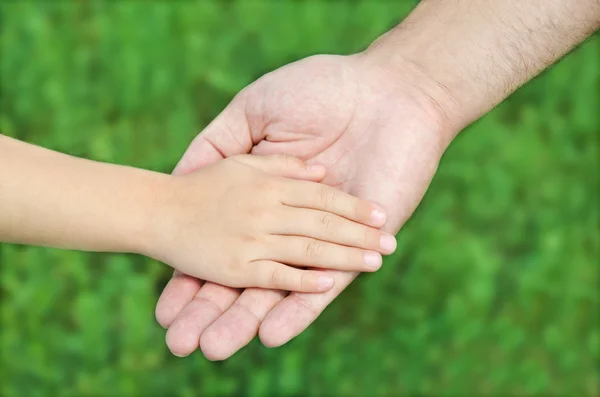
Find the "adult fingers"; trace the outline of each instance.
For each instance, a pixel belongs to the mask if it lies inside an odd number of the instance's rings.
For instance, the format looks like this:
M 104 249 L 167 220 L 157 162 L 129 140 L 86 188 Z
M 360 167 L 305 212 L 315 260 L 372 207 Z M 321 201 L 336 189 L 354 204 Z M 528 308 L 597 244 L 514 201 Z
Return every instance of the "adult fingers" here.
M 327 273 L 332 274 L 335 278 L 335 287 L 324 293 L 315 294 L 297 293 L 292 293 L 280 302 L 266 315 L 261 324 L 259 330 L 259 336 L 262 343 L 268 347 L 275 347 L 283 345 L 305 330 L 337 296 L 357 277 L 359 273 L 353 272 L 328 271 Z
M 229 155 L 248 153 L 253 145 L 244 111 L 244 96 L 240 93 L 216 119 L 207 126 L 191 143 L 173 172 L 174 175 L 181 175 L 189 173 L 216 162 Z M 182 309 L 193 300 L 202 285 L 202 281 L 176 271 L 164 290 L 160 297 L 155 310 L 157 321 L 164 327 L 169 327 Z M 214 288 L 206 286 L 208 292 Z M 178 335 L 177 331 L 170 334 Z
M 190 354 L 196 350 L 199 346 L 200 337 L 206 328 L 221 315 L 224 311 L 228 309 L 240 294 L 239 290 L 207 282 L 192 298 L 178 314 L 168 329 L 166 336 L 166 342 L 169 349 L 174 355 L 182 357 Z
M 204 355 L 210 360 L 225 360 L 252 341 L 257 334 L 262 321 L 270 310 L 283 300 L 287 293 L 283 291 L 254 288 L 247 288 L 234 303 L 203 332 L 200 339 L 200 347 Z
M 156 305 L 155 314 L 156 319 L 163 328 L 168 328 L 176 317 L 191 300 L 201 287 L 204 282 L 195 278 L 184 274 L 176 270 L 165 287 Z

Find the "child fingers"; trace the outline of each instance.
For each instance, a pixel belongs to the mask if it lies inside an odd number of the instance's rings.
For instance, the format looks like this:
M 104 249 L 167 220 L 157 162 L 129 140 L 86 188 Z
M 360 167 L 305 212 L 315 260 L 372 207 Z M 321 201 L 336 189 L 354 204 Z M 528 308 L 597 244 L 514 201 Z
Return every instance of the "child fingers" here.
M 295 157 L 283 155 L 257 156 L 253 155 L 244 155 L 234 157 L 235 160 L 242 163 L 253 167 L 270 174 L 283 177 L 311 181 L 319 181 L 325 176 L 326 170 L 324 166 L 320 165 L 307 165 L 306 162 Z
M 262 256 L 263 258 L 297 266 L 315 267 L 348 271 L 372 272 L 380 268 L 382 263 L 382 257 L 380 253 L 331 243 L 312 238 L 297 236 L 270 236 Z
M 288 207 L 278 218 L 278 223 L 274 226 L 273 234 L 303 236 L 338 244 L 376 251 L 388 255 L 394 252 L 397 246 L 395 237 L 378 229 L 361 224 L 331 213 L 310 209 Z
M 288 185 L 283 191 L 285 192 L 281 200 L 283 204 L 294 207 L 309 208 L 329 212 L 357 222 L 379 228 L 385 224 L 387 220 L 386 213 L 377 205 L 353 196 L 335 188 L 319 183 L 303 181 L 288 181 Z
M 252 265 L 257 269 L 253 270 L 256 280 L 257 287 L 263 288 L 302 292 L 322 292 L 327 291 L 333 287 L 334 283 L 334 278 L 330 275 L 328 275 L 321 271 L 303 270 L 284 265 L 277 262 L 266 260 L 252 261 Z

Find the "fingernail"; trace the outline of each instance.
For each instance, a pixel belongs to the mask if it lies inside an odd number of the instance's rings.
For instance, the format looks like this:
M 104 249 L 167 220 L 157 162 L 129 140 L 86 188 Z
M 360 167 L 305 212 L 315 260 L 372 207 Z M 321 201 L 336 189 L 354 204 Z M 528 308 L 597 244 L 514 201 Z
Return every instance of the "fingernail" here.
M 382 263 L 382 258 L 380 254 L 379 253 L 371 252 L 366 252 L 364 255 L 364 262 L 367 267 L 375 269 L 379 269 L 381 267 Z
M 306 170 L 310 173 L 320 173 L 324 171 L 325 171 L 325 167 L 322 165 L 308 165 L 306 168 Z
M 329 276 L 319 276 L 317 280 L 317 284 L 320 290 L 329 290 L 332 286 L 333 288 L 334 281 L 333 277 Z
M 374 209 L 371 214 L 371 220 L 374 225 L 382 225 L 386 223 L 387 217 L 386 213 L 381 209 Z
M 380 239 L 380 248 L 384 251 L 390 253 L 394 252 L 395 251 L 397 246 L 397 242 L 394 236 L 390 235 L 382 235 Z

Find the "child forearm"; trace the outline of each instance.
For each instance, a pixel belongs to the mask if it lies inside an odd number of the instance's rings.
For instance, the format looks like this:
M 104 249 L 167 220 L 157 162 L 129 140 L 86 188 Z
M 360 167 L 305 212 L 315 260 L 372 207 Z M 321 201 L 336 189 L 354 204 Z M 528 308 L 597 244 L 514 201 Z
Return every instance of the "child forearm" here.
M 80 159 L 31 145 L 0 135 L 0 241 L 24 244 L 40 245 L 82 250 L 122 252 L 141 252 L 153 228 L 149 226 L 154 218 L 152 209 L 155 201 L 159 199 L 160 185 L 168 176 L 143 170 Z

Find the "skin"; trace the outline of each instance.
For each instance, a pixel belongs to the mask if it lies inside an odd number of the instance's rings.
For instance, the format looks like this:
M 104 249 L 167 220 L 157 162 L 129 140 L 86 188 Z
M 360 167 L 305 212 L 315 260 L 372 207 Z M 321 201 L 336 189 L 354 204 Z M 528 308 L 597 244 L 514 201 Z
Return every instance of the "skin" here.
M 233 287 L 256 287 L 311 292 L 329 291 L 334 283 L 333 277 L 319 270 L 302 270 L 297 267 L 363 271 L 376 271 L 382 264 L 381 254 L 394 252 L 396 246 L 394 237 L 377 229 L 386 222 L 385 213 L 377 206 L 326 185 L 317 183 L 325 174 L 324 166 L 307 166 L 303 161 L 287 156 L 236 156 L 184 176 L 171 176 L 133 168 L 95 162 L 76 158 L 0 136 L 0 241 L 84 250 L 138 253 L 158 259 L 187 274 Z
M 448 145 L 460 131 L 598 29 L 600 25 L 600 2 L 596 0 L 472 0 L 423 0 L 400 25 L 380 38 L 363 53 L 350 56 L 316 56 L 288 65 L 263 77 L 243 90 L 220 115 L 192 143 L 174 173 L 183 174 L 238 153 L 295 155 L 311 163 L 323 164 L 329 169 L 324 182 L 382 206 L 388 213 L 387 232 L 396 233 L 410 216 L 422 198 Z M 330 272 L 336 279 L 335 288 L 322 294 L 283 293 L 249 288 L 242 292 L 199 280 L 176 272 L 159 299 L 155 315 L 160 324 L 167 328 L 167 345 L 175 355 L 186 356 L 199 347 L 207 358 L 214 360 L 226 359 L 253 339 L 257 332 L 265 346 L 281 346 L 303 331 L 358 274 L 347 272 Z

